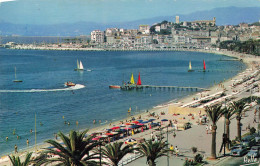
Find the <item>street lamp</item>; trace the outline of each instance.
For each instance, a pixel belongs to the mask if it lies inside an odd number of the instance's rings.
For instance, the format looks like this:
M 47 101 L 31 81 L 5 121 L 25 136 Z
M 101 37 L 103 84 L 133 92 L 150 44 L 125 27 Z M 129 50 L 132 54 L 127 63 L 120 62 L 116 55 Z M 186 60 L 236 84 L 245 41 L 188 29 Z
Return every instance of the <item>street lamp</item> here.
M 169 149 L 167 152 L 167 166 L 169 166 Z M 168 148 L 168 125 L 167 127 L 167 150 Z

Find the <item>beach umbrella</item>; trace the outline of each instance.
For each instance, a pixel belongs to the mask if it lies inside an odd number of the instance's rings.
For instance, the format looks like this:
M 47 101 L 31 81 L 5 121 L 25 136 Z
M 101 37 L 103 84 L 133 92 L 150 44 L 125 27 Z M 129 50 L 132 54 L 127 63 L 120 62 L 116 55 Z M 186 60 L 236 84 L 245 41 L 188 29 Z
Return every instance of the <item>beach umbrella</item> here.
M 106 135 L 102 135 L 99 137 L 104 138 L 109 137 Z
M 168 121 L 168 119 L 163 119 L 160 121 Z
M 125 127 L 127 125 L 123 124 L 121 125 L 119 126 L 121 127 Z
M 99 140 L 100 138 L 101 137 L 96 137 L 91 139 L 93 140 L 96 141 L 94 140 Z
M 142 122 L 144 121 L 142 120 L 136 120 L 141 123 Z
M 136 124 L 140 122 L 138 121 L 134 121 L 131 123 L 135 123 Z
M 145 124 L 141 123 L 136 124 L 139 126 L 143 126 Z
M 131 123 L 125 123 L 125 125 L 131 125 Z
M 150 119 L 147 121 L 151 122 L 157 119 Z
M 111 129 L 113 130 L 121 128 L 118 126 L 113 127 Z
M 126 129 L 120 129 L 120 132 L 126 132 Z
M 119 133 L 117 132 L 111 132 L 111 134 L 115 134 L 114 135 Z
M 141 123 L 146 124 L 144 123 L 149 123 L 149 121 L 144 121 Z
M 104 134 L 108 136 L 113 136 L 115 134 L 109 133 Z

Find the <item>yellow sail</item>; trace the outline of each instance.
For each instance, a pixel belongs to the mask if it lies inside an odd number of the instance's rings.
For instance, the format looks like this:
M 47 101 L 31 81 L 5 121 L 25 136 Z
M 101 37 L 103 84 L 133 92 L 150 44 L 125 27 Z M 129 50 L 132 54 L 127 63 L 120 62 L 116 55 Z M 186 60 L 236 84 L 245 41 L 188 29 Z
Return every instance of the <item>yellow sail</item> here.
M 134 77 L 133 78 L 133 73 L 132 73 L 130 82 L 131 84 L 135 84 Z

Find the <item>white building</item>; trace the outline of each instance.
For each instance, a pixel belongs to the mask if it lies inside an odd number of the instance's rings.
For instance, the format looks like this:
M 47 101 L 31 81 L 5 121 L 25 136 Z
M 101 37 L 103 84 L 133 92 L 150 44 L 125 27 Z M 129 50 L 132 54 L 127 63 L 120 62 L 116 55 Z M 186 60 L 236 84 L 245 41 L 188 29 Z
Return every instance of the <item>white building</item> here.
M 175 19 L 175 23 L 179 24 L 180 23 L 179 20 L 179 16 L 176 16 Z
M 155 30 L 156 32 L 160 32 L 161 28 L 160 26 L 155 26 Z
M 97 43 L 104 43 L 104 32 L 99 30 L 95 30 L 91 32 L 91 41 Z
M 139 27 L 139 31 L 143 34 L 149 34 L 150 32 L 150 26 L 148 25 L 140 25 Z

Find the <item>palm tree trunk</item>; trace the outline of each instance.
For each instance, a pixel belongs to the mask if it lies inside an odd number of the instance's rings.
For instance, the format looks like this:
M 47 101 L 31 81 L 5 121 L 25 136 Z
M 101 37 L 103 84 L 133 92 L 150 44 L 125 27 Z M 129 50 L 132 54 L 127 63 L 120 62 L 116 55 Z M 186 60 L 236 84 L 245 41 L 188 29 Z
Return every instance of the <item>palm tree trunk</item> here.
M 226 128 L 227 140 L 229 140 L 230 136 L 230 127 L 229 129 L 230 125 L 230 120 L 228 119 L 226 119 Z M 227 141 L 226 145 L 226 149 L 229 150 L 231 150 L 229 148 L 229 144 Z
M 149 166 L 156 166 L 155 161 L 149 160 Z
M 214 123 L 213 125 L 212 130 L 212 142 L 211 153 L 211 157 L 212 159 L 216 159 L 216 131 L 217 127 Z
M 241 128 L 240 119 L 237 119 L 237 135 L 240 142 L 241 139 Z

